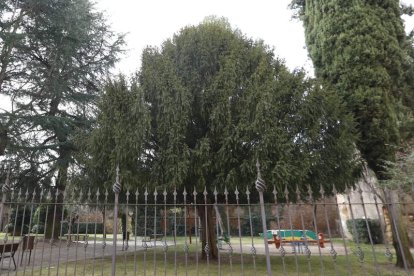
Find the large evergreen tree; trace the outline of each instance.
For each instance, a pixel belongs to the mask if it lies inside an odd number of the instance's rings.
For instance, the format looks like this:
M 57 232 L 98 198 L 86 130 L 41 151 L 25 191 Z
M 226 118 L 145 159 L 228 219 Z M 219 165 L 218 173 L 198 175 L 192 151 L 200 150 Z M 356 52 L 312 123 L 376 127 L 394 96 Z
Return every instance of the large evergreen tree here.
M 144 164 L 137 166 L 136 174 L 140 180 L 137 184 L 154 188 L 176 188 L 180 194 L 184 187 L 189 191 L 206 189 L 210 196 L 206 199 L 212 203 L 214 187 L 223 192 L 225 187 L 229 188 L 252 186 L 256 176 L 256 161 L 260 160 L 263 178 L 281 191 L 287 186 L 292 192 L 297 186 L 306 190 L 309 183 L 316 193 L 324 183 L 335 183 L 340 190 L 354 181 L 355 164 L 353 126 L 335 94 L 323 89 L 321 85 L 305 78 L 302 72 L 289 72 L 285 66 L 263 42 L 248 39 L 237 30 L 233 30 L 225 20 L 209 19 L 199 25 L 187 27 L 163 43 L 161 48 L 150 47 L 144 51 L 141 70 L 138 75 L 140 86 L 137 90 L 139 109 L 144 106 L 149 117 L 140 115 L 141 120 L 149 119 L 148 124 L 144 123 L 146 140 L 138 160 Z M 209 231 L 203 231 L 203 246 L 210 242 L 211 257 L 216 257 L 217 251 L 211 215 L 213 211 L 209 204 L 206 215 L 204 206 L 198 209 L 204 229 L 209 226 Z M 125 100 L 112 95 L 115 108 L 101 110 L 107 115 L 101 114 L 100 131 L 96 131 L 95 144 L 100 143 L 105 127 L 117 129 L 121 126 L 127 126 L 126 122 L 112 124 L 103 118 L 117 114 Z M 110 137 L 114 150 L 119 145 L 132 145 L 125 140 L 132 138 L 123 136 L 124 142 L 116 141 L 117 134 L 115 130 Z M 101 151 L 97 158 L 108 160 L 117 155 Z M 132 173 L 131 166 L 127 165 L 126 174 Z M 109 87 L 108 94 L 116 91 Z M 200 202 L 205 202 L 200 192 Z M 127 91 L 118 91 L 122 96 Z M 125 180 L 123 185 L 132 185 Z M 125 147 L 121 152 L 128 153 Z
M 331 0 L 327 1 L 309 0 L 294 0 L 291 5 L 296 9 L 305 26 L 306 41 L 309 53 L 314 65 L 316 76 L 331 84 L 344 100 L 349 111 L 353 113 L 360 137 L 357 141 L 357 146 L 368 165 L 375 173 L 379 180 L 387 179 L 387 175 L 384 171 L 384 165 L 388 162 L 393 162 L 401 138 L 407 137 L 400 126 L 406 126 L 404 119 L 410 116 L 413 109 L 412 100 L 414 89 L 412 81 L 413 64 L 412 57 L 413 46 L 408 42 L 401 17 L 402 10 L 397 0 L 365 1 L 349 1 Z M 397 254 L 397 265 L 403 266 L 402 249 L 410 265 L 414 267 L 414 262 L 408 248 L 402 248 L 395 242 Z
M 77 134 L 90 129 L 96 106 L 96 100 L 100 94 L 100 86 L 101 82 L 115 62 L 123 44 L 123 38 L 110 30 L 102 14 L 95 11 L 89 0 L 58 0 L 14 1 L 5 0 L 0 6 L 1 26 L 0 24 L 1 52 L 0 92 L 10 98 L 12 109 L 1 113 L 0 137 L 2 146 L 7 144 L 6 151 L 7 159 L 13 159 L 19 173 L 15 178 L 18 184 L 33 187 L 49 184 L 63 192 L 66 188 L 70 165 L 74 163 L 74 153 L 76 149 L 73 141 Z

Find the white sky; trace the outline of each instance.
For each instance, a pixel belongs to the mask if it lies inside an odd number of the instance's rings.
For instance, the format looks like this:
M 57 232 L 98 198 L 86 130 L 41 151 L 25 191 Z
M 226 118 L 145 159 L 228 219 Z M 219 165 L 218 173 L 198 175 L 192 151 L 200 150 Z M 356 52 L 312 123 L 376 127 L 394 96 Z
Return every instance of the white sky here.
M 249 37 L 256 39 L 263 39 L 265 43 L 274 48 L 277 56 L 284 59 L 290 69 L 304 67 L 311 76 L 313 69 L 305 48 L 303 24 L 297 20 L 292 19 L 292 12 L 288 7 L 290 0 L 177 0 L 96 0 L 97 8 L 105 11 L 110 23 L 115 31 L 129 34 L 126 37 L 128 52 L 117 66 L 117 70 L 127 74 L 133 73 L 140 68 L 140 59 L 142 51 L 146 46 L 160 46 L 164 40 L 171 37 L 182 28 L 188 25 L 198 25 L 206 16 L 213 15 L 227 18 L 232 26 L 238 28 Z M 414 16 L 405 24 L 409 30 L 414 29 Z M 414 4 L 414 0 L 403 0 L 407 4 Z

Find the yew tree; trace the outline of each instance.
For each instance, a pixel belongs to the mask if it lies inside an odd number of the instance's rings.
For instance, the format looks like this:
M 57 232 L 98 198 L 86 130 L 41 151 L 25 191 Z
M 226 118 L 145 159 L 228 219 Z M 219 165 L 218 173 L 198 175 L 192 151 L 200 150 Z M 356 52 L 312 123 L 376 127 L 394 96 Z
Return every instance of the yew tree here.
M 335 185 L 339 190 L 354 182 L 359 161 L 355 155 L 353 125 L 351 118 L 346 114 L 338 97 L 326 85 L 307 78 L 301 70 L 290 72 L 281 60 L 275 57 L 273 50 L 260 41 L 249 39 L 238 30 L 232 29 L 226 20 L 211 18 L 196 26 L 189 26 L 182 29 L 159 47 L 148 47 L 142 54 L 142 67 L 138 74 L 138 81 L 143 94 L 143 100 L 149 116 L 143 159 L 148 170 L 147 179 L 140 185 L 151 187 L 161 187 L 201 191 L 205 189 L 208 193 L 207 202 L 213 202 L 213 189 L 219 190 L 252 187 L 256 177 L 256 161 L 259 160 L 263 177 L 268 184 L 281 190 L 286 187 L 292 191 L 298 187 L 304 190 L 310 185 L 315 192 L 319 190 L 321 185 Z M 210 257 L 217 258 L 217 252 L 211 206 L 198 208 L 204 230 L 208 227 L 209 238 L 202 232 L 203 249 L 209 242 Z

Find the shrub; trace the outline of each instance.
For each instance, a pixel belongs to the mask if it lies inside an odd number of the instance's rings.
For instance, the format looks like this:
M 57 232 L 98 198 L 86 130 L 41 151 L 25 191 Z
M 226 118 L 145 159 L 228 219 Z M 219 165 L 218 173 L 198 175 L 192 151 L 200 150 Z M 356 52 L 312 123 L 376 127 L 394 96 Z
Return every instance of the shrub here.
M 347 220 L 346 222 L 348 230 L 352 235 L 353 239 L 356 243 L 356 236 L 354 233 L 354 222 L 355 224 L 355 229 L 357 232 L 358 239 L 360 243 L 363 243 L 370 244 L 369 233 L 367 226 L 367 222 L 368 223 L 373 243 L 375 244 L 382 243 L 382 237 L 381 226 L 379 220 L 375 219 L 365 219 L 359 218 L 361 219 Z

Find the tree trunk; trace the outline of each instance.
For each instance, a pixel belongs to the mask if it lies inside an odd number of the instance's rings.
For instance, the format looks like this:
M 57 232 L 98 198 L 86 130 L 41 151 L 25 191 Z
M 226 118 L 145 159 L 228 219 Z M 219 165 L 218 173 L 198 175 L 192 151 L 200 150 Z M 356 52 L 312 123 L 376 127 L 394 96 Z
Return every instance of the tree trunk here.
M 47 226 L 45 230 L 45 239 L 59 239 L 61 227 L 61 223 L 63 211 L 63 193 L 66 187 L 68 170 L 69 166 L 69 157 L 70 153 L 69 150 L 61 149 L 59 159 L 56 161 L 61 164 L 58 168 L 58 176 L 56 182 L 56 188 L 60 192 L 56 200 L 54 194 L 52 194 L 53 201 L 57 204 L 50 205 L 49 209 L 48 214 L 48 219 Z
M 217 239 L 215 229 L 215 224 L 213 218 L 213 205 L 199 205 L 198 208 L 198 212 L 200 217 L 202 229 L 201 239 L 202 243 L 202 259 L 207 259 L 206 247 L 208 242 L 209 254 L 209 259 L 217 259 L 218 257 Z
M 389 204 L 387 205 L 388 213 L 391 219 L 392 239 L 394 248 L 396 253 L 396 266 L 401 268 L 405 268 L 409 269 L 414 268 L 414 260 L 409 247 L 409 239 L 407 229 L 402 221 L 401 212 L 399 208 L 395 204 L 391 204 L 392 202 L 392 195 L 388 192 L 386 192 L 386 198 Z

